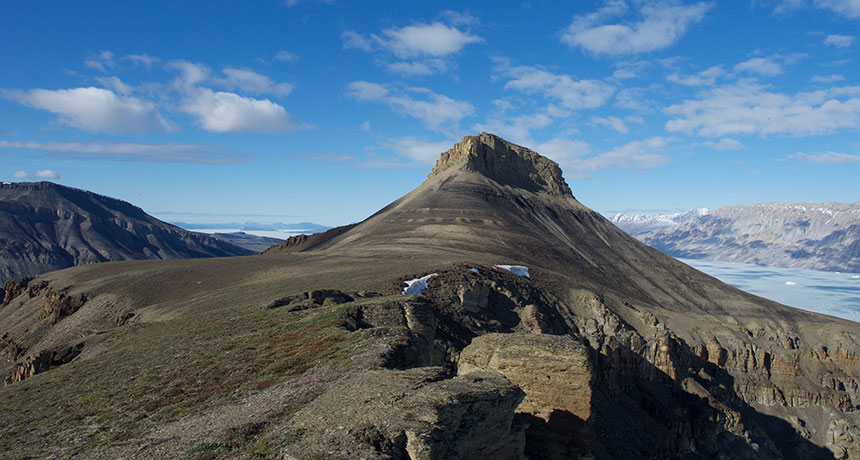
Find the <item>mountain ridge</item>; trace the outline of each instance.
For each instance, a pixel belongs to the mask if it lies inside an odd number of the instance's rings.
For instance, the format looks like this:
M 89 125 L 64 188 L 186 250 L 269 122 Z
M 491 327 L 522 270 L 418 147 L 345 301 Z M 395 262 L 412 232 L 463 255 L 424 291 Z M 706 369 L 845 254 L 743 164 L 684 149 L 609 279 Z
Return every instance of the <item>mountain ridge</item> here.
M 147 214 L 140 208 L 122 200 L 46 181 L 35 182 L 3 183 L 0 187 L 0 238 L 0 280 L 21 276 L 32 276 L 49 271 L 87 263 L 132 259 L 227 256 L 252 254 L 252 252 L 201 234 L 190 232 L 161 221 Z
M 840 203 L 831 201 L 822 203 L 802 202 L 780 202 L 725 206 L 700 215 L 689 212 L 668 226 L 637 226 L 633 220 L 617 216 L 613 218 L 614 222 L 644 242 L 675 257 L 711 260 L 783 267 L 852 272 L 860 272 L 860 203 Z

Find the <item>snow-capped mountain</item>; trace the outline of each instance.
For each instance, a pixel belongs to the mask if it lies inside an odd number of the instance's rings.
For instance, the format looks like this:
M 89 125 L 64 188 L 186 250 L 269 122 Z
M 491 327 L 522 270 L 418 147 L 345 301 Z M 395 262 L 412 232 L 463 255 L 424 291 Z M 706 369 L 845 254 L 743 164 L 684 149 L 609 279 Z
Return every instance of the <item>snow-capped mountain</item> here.
M 611 222 L 633 236 L 640 234 L 670 227 L 678 225 L 707 214 L 708 208 L 700 208 L 681 213 L 649 214 L 643 214 L 617 213 L 611 220 Z
M 630 215 L 612 218 L 614 223 L 644 242 L 673 256 L 680 257 L 823 270 L 860 272 L 860 203 L 839 203 L 835 202 L 815 203 L 776 202 L 756 204 L 748 206 L 728 206 L 682 219 L 678 217 L 677 223 L 659 226 L 661 222 L 669 219 L 643 215 L 640 224 Z M 656 222 L 648 231 L 645 223 Z M 687 217 L 696 210 L 680 215 Z

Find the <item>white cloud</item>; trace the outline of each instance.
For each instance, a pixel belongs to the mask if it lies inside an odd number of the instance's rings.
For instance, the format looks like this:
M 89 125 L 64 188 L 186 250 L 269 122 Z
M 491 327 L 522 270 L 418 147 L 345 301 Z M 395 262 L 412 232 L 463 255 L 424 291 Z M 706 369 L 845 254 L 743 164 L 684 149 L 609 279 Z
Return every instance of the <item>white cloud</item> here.
M 808 154 L 801 152 L 796 153 L 798 154 L 790 155 L 789 158 L 804 160 L 813 163 L 822 164 L 826 163 L 833 164 L 860 163 L 860 155 L 835 152 L 828 152 L 812 154 Z
M 745 147 L 741 142 L 731 138 L 723 138 L 716 142 L 710 141 L 703 142 L 705 143 L 703 144 L 716 150 L 739 150 Z
M 91 68 L 104 72 L 117 66 L 114 60 L 114 54 L 109 51 L 101 51 L 99 54 L 91 56 L 84 61 L 84 66 Z
M 687 86 L 711 86 L 715 84 L 718 78 L 723 77 L 726 73 L 722 66 L 714 66 L 693 75 L 682 76 L 676 73 L 671 74 L 667 76 L 667 80 Z
M 434 130 L 443 130 L 448 126 L 458 124 L 462 118 L 472 115 L 476 109 L 470 103 L 453 99 L 425 88 L 409 87 L 402 88 L 386 86 L 375 83 L 363 81 L 356 81 L 348 84 L 346 94 L 360 101 L 370 101 L 384 103 L 398 113 L 422 120 L 427 127 Z
M 472 131 L 487 132 L 495 133 L 515 143 L 522 145 L 533 145 L 534 143 L 531 134 L 532 130 L 544 128 L 552 124 L 553 120 L 547 113 L 539 112 L 538 113 L 513 116 L 494 117 L 484 123 L 477 124 L 472 127 Z
M 842 35 L 830 34 L 825 39 L 823 44 L 836 47 L 845 48 L 850 47 L 853 41 L 857 37 L 846 35 Z
M 413 137 L 404 137 L 394 140 L 392 147 L 393 150 L 398 156 L 406 158 L 416 163 L 427 165 L 433 165 L 443 152 L 448 151 L 456 141 L 429 142 Z
M 536 67 L 526 66 L 518 66 L 507 68 L 501 68 L 504 75 L 512 79 L 505 84 L 505 88 L 522 91 L 528 94 L 540 93 L 545 97 L 560 102 L 563 107 L 574 110 L 599 107 L 605 104 L 614 92 L 614 86 L 599 80 L 577 80 L 566 74 L 555 74 Z
M 686 5 L 676 2 L 636 2 L 641 18 L 638 22 L 628 21 L 621 23 L 606 23 L 627 13 L 628 7 L 625 1 L 614 0 L 607 2 L 604 7 L 591 14 L 576 16 L 562 36 L 562 41 L 571 46 L 579 47 L 594 54 L 621 55 L 648 52 L 668 47 L 680 39 L 689 26 L 702 20 L 707 12 L 713 5 L 705 2 Z
M 614 116 L 611 116 L 603 118 L 595 116 L 591 118 L 591 122 L 607 128 L 612 129 L 620 133 L 626 133 L 629 131 L 628 128 L 622 119 Z
M 288 52 L 284 50 L 280 50 L 273 57 L 274 61 L 286 62 L 290 62 L 298 60 L 298 56 L 292 53 Z
M 121 81 L 118 77 L 114 76 L 108 77 L 97 77 L 96 80 L 101 84 L 107 88 L 112 90 L 116 93 L 124 96 L 128 96 L 132 93 L 133 89 L 130 85 L 128 85 Z
M 48 111 L 57 115 L 60 122 L 72 127 L 92 132 L 104 132 L 114 134 L 139 134 L 155 131 L 170 131 L 173 125 L 163 117 L 153 103 L 130 96 L 119 96 L 111 90 L 92 87 L 55 90 L 34 89 L 26 91 L 8 91 L 4 93 L 5 97 L 30 107 Z
M 124 56 L 123 60 L 124 59 L 132 61 L 136 65 L 141 65 L 149 69 L 151 66 L 159 61 L 159 58 L 150 56 L 144 53 L 140 54 L 133 54 Z
M 409 76 L 423 76 L 432 75 L 446 71 L 450 65 L 448 61 L 441 59 L 427 59 L 419 61 L 398 61 L 385 64 L 386 68 L 392 72 Z
M 60 178 L 60 175 L 56 171 L 50 170 L 37 170 L 34 174 L 35 177 L 41 179 L 46 179 L 55 180 Z
M 811 77 L 811 81 L 815 83 L 826 84 L 833 83 L 846 80 L 845 79 L 844 75 L 838 74 L 834 74 L 830 75 L 818 75 Z
M 277 133 L 301 129 L 304 125 L 287 113 L 283 107 L 267 99 L 256 99 L 244 97 L 234 93 L 226 92 L 216 92 L 206 88 L 196 88 L 187 95 L 179 109 L 196 117 L 199 125 L 205 130 L 218 133 L 234 132 Z
M 479 19 L 473 15 L 467 12 L 461 12 L 450 10 L 445 10 L 440 13 L 440 17 L 444 19 L 446 23 L 456 26 L 467 25 L 475 25 L 480 23 Z
M 406 58 L 424 55 L 439 57 L 457 53 L 468 44 L 483 41 L 479 37 L 438 22 L 430 24 L 419 24 L 398 28 L 387 29 L 382 32 L 387 38 L 373 37 L 380 45 L 388 49 L 397 56 L 401 58 Z
M 226 67 L 222 71 L 226 77 L 215 79 L 213 83 L 217 86 L 231 90 L 238 90 L 258 95 L 265 94 L 271 94 L 281 96 L 287 96 L 293 89 L 293 85 L 286 83 L 278 83 L 266 76 L 247 69 L 241 69 Z
M 649 139 L 631 142 L 603 153 L 592 155 L 592 151 L 589 145 L 583 142 L 560 139 L 554 139 L 537 145 L 536 150 L 541 153 L 558 162 L 567 178 L 586 178 L 595 171 L 609 169 L 642 169 L 658 167 L 668 162 L 670 158 L 664 154 L 668 141 L 661 137 L 654 137 Z
M 664 111 L 676 117 L 666 123 L 666 129 L 673 132 L 695 133 L 705 136 L 717 137 L 734 134 L 760 135 L 783 134 L 797 136 L 816 135 L 860 127 L 860 87 L 843 87 L 791 95 L 769 91 L 767 87 L 755 83 L 742 82 L 734 85 L 727 85 L 698 93 L 698 99 L 685 101 L 670 106 Z
M 850 18 L 860 18 L 860 0 L 814 0 L 814 4 L 820 8 L 826 8 Z
M 782 66 L 772 57 L 762 58 L 756 57 L 735 65 L 733 69 L 737 72 L 755 73 L 764 76 L 774 76 L 782 73 Z
M 158 144 L 142 143 L 82 142 L 60 142 L 8 141 L 0 140 L 0 148 L 28 150 L 67 155 L 77 155 L 109 160 L 126 161 L 180 162 L 189 163 L 234 163 L 242 161 L 246 158 L 223 148 L 197 144 L 173 143 Z
M 365 36 L 353 31 L 345 31 L 342 35 L 344 49 L 358 49 L 368 52 L 381 51 L 393 54 L 399 61 L 382 63 L 390 71 L 412 76 L 425 76 L 443 72 L 451 68 L 450 57 L 463 49 L 466 45 L 483 41 L 480 37 L 459 29 L 455 26 L 464 24 L 468 17 L 450 12 L 448 19 L 452 26 L 440 22 L 420 23 L 400 28 L 390 28 L 383 31 L 381 35 L 373 34 Z
M 369 121 L 365 121 L 365 122 L 360 125 L 359 124 L 359 129 L 363 131 L 370 132 L 371 130 L 371 122 Z
M 175 85 L 181 88 L 188 88 L 203 82 L 210 78 L 211 71 L 207 66 L 182 60 L 176 60 L 168 63 L 167 67 L 179 71 L 180 75 L 176 80 Z
M 22 171 L 16 171 L 10 176 L 14 179 L 20 179 L 27 178 L 29 174 L 25 171 L 21 170 Z

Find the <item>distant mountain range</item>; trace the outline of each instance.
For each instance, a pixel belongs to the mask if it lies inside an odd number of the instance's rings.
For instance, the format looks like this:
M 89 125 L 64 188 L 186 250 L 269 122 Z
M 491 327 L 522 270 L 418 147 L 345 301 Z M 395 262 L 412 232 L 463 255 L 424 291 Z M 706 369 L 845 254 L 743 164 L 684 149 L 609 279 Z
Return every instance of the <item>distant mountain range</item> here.
M 124 201 L 82 190 L 47 182 L 30 182 L 10 183 L 0 183 L 0 282 L 19 276 L 29 276 L 82 264 L 133 259 L 165 259 L 233 256 L 253 254 L 252 251 L 206 235 L 188 231 L 159 220 L 147 214 L 143 210 Z
M 613 223 L 649 245 L 675 257 L 712 260 L 773 266 L 836 271 L 860 272 L 860 203 L 837 203 L 777 202 L 740 206 L 727 206 L 711 211 L 700 209 L 681 214 L 639 215 L 619 214 L 612 218 Z
M 172 224 L 185 229 L 192 230 L 233 229 L 243 231 L 274 231 L 293 230 L 297 232 L 312 233 L 316 233 L 324 231 L 330 228 L 325 226 L 309 222 L 296 223 L 292 224 L 282 223 L 233 222 L 205 223 L 172 222 Z

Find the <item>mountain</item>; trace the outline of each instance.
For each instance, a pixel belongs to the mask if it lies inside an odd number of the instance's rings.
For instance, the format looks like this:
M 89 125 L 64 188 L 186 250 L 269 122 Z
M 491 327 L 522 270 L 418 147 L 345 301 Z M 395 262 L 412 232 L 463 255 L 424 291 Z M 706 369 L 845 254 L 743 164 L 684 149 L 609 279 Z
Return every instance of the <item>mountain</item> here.
M 637 219 L 627 216 L 617 221 L 618 225 L 649 245 L 676 257 L 713 260 L 774 266 L 850 272 L 860 272 L 860 203 L 805 203 L 780 202 L 758 204 L 747 206 L 726 206 L 707 213 L 682 219 L 661 228 L 647 229 L 629 224 Z
M 860 458 L 860 324 L 790 308 L 733 288 L 641 243 L 575 199 L 555 162 L 484 132 L 464 139 L 440 157 L 425 183 L 362 222 L 273 247 L 261 256 L 100 264 L 49 273 L 16 287 L 9 303 L 0 310 L 0 331 L 8 385 L 0 389 L 0 449 L 31 457 L 134 458 L 366 458 L 370 459 L 671 458 Z
M 611 218 L 611 222 L 626 232 L 635 236 L 640 234 L 676 226 L 695 219 L 708 213 L 708 208 L 700 208 L 681 213 L 643 214 L 618 213 Z
M 0 282 L 19 276 L 30 276 L 82 264 L 135 259 L 160 259 L 248 255 L 249 251 L 204 235 L 186 231 L 156 219 L 129 203 L 105 196 L 48 182 L 30 183 L 0 183 Z

